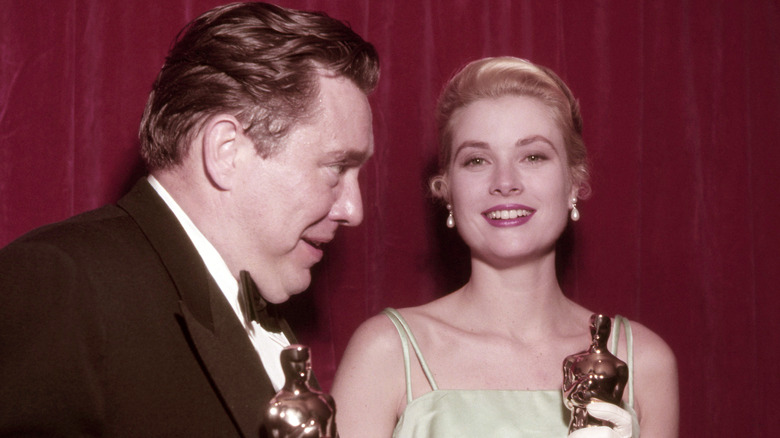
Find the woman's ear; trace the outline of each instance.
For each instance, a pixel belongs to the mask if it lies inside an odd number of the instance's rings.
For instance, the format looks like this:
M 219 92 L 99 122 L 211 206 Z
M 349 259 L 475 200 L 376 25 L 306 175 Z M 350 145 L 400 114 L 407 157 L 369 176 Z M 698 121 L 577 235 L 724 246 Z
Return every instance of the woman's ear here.
M 239 121 L 231 115 L 225 114 L 219 114 L 209 118 L 203 126 L 201 134 L 203 162 L 206 174 L 215 186 L 222 190 L 228 190 L 232 188 L 235 180 L 236 172 L 237 158 L 239 150 L 246 138 L 243 134 L 243 128 Z
M 570 209 L 572 206 L 572 202 L 576 203 L 577 200 L 581 199 L 580 192 L 582 187 L 578 184 L 572 184 L 572 185 L 569 196 L 570 204 Z
M 587 199 L 591 193 L 591 188 L 588 179 L 588 171 L 586 167 L 582 165 L 571 168 L 570 177 L 572 186 L 571 189 L 570 198 L 575 197 L 578 199 Z
M 434 197 L 442 200 L 446 203 L 450 203 L 450 196 L 449 189 L 447 181 L 448 179 L 446 173 L 445 174 L 435 175 L 430 181 L 429 185 L 431 192 Z

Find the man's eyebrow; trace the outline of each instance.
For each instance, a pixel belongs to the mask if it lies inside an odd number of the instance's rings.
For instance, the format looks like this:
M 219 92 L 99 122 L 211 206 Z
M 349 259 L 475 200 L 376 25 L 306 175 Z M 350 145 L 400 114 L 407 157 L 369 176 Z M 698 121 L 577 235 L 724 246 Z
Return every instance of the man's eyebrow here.
M 335 160 L 352 164 L 362 164 L 366 162 L 372 155 L 371 151 L 345 150 L 337 150 L 339 151 L 334 151 L 328 154 L 331 160 Z

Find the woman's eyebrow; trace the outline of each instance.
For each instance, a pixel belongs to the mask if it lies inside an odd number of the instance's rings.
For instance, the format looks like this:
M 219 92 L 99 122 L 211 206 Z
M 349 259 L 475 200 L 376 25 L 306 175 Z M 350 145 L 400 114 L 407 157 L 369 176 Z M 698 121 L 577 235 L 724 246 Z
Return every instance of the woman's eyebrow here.
M 453 154 L 453 157 L 457 156 L 463 149 L 469 148 L 484 149 L 488 149 L 488 144 L 485 142 L 468 140 L 461 143 L 456 149 Z
M 517 146 L 524 146 L 533 143 L 537 142 L 541 142 L 546 143 L 554 147 L 554 144 L 550 140 L 545 137 L 541 135 L 534 135 L 529 137 L 518 140 L 516 143 Z

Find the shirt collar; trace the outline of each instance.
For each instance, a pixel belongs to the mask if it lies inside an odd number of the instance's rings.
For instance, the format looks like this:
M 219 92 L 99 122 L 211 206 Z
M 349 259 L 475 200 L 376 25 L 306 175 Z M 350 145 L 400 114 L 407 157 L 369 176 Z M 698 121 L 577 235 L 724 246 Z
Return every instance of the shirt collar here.
M 149 183 L 162 199 L 173 213 L 182 226 L 204 262 L 207 269 L 232 307 L 242 324 L 246 324 L 238 302 L 238 282 L 232 274 L 224 260 L 215 248 L 200 231 L 184 211 L 169 193 L 154 176 L 148 174 L 147 178 Z

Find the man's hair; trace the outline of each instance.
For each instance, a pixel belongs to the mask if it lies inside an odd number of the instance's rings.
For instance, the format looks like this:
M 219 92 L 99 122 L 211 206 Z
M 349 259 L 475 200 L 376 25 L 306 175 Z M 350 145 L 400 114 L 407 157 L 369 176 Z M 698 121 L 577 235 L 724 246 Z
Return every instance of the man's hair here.
M 589 193 L 589 174 L 587 153 L 582 136 L 583 123 L 578 102 L 568 87 L 552 70 L 523 59 L 511 57 L 499 57 L 495 58 L 485 58 L 471 62 L 457 72 L 444 88 L 438 102 L 436 114 L 439 142 L 439 159 L 440 173 L 431 180 L 431 188 L 434 196 L 445 200 L 449 197 L 442 179 L 452 161 L 453 116 L 462 108 L 477 100 L 495 98 L 506 96 L 525 96 L 537 99 L 549 109 L 562 133 L 572 183 L 580 187 L 579 196 L 586 197 Z
M 154 84 L 144 111 L 139 132 L 142 156 L 150 171 L 179 164 L 186 155 L 188 146 L 206 118 L 219 113 L 227 113 L 236 117 L 263 157 L 271 156 L 280 150 L 281 142 L 295 124 L 311 115 L 319 90 L 319 77 L 323 72 L 348 78 L 367 95 L 375 88 L 380 73 L 377 51 L 347 25 L 322 13 L 292 10 L 264 3 L 235 3 L 212 9 L 188 24 L 179 34 Z

